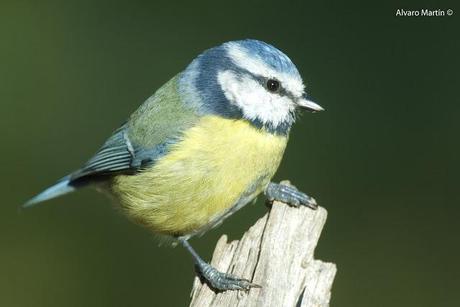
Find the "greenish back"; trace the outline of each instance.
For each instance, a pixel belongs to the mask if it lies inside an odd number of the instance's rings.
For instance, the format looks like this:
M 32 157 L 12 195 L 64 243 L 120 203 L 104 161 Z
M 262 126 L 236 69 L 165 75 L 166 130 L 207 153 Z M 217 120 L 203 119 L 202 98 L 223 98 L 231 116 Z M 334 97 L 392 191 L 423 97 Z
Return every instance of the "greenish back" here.
M 154 164 L 157 159 L 167 153 L 171 144 L 175 143 L 182 138 L 183 132 L 196 123 L 199 117 L 193 109 L 183 104 L 178 92 L 178 75 L 169 81 L 139 107 L 131 116 L 128 122 L 118 129 L 110 136 L 99 150 L 83 167 L 69 175 L 68 179 L 72 182 L 78 181 L 79 186 L 91 182 L 96 177 L 102 175 L 126 173 L 131 174 Z
M 165 84 L 153 95 L 142 104 L 131 116 L 127 124 L 127 132 L 130 139 L 133 143 L 146 148 L 151 148 L 170 140 L 179 138 L 182 131 L 195 124 L 199 118 L 196 112 L 188 106 L 183 104 L 178 91 L 178 74 Z

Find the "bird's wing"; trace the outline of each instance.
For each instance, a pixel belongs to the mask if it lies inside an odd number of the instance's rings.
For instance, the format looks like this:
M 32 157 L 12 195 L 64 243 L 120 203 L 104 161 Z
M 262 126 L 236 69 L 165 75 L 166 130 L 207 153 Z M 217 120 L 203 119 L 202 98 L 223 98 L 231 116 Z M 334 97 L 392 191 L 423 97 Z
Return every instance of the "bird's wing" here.
M 192 109 L 186 107 L 178 95 L 177 86 L 177 76 L 168 82 L 152 96 L 135 112 L 131 116 L 128 122 L 115 131 L 111 137 L 107 140 L 96 154 L 80 169 L 70 175 L 71 181 L 83 178 L 116 173 L 133 174 L 142 169 L 152 165 L 159 158 L 166 154 L 170 145 L 180 139 L 183 131 L 195 124 L 199 117 Z
M 24 206 L 28 207 L 36 204 L 74 191 L 79 188 L 100 180 L 106 179 L 107 175 L 126 174 L 135 174 L 145 168 L 151 167 L 158 159 L 168 153 L 171 144 L 178 142 L 182 137 L 183 133 L 198 122 L 200 117 L 195 109 L 183 103 L 178 90 L 178 75 L 164 85 L 153 95 L 148 99 L 130 116 L 129 120 L 112 134 L 94 156 L 90 159 L 78 170 L 66 176 L 50 187 L 27 202 Z
M 128 136 L 126 125 L 124 125 L 116 130 L 113 134 L 103 145 L 95 155 L 88 161 L 84 165 L 84 166 L 70 175 L 70 181 L 74 181 L 78 179 L 90 176 L 106 175 L 116 173 L 134 173 L 139 170 L 150 165 L 156 159 L 161 156 L 166 152 L 167 142 L 155 146 L 151 148 L 145 148 L 131 142 Z

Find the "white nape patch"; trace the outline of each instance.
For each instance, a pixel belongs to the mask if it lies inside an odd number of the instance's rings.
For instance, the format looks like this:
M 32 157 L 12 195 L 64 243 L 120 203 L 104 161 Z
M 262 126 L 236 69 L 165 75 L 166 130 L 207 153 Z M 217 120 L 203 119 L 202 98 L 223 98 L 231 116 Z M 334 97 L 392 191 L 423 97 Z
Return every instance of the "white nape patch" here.
M 278 72 L 269 66 L 261 60 L 250 55 L 245 48 L 242 47 L 237 44 L 228 44 L 227 51 L 228 49 L 228 54 L 234 63 L 238 66 L 249 71 L 251 73 L 269 78 L 274 78 L 281 82 L 281 84 L 283 87 L 294 95 L 299 97 L 303 94 L 304 90 L 304 85 L 302 80 L 299 75 L 295 75 L 284 73 Z
M 295 105 L 288 97 L 280 96 L 276 94 L 269 93 L 260 83 L 248 76 L 239 77 L 233 72 L 228 70 L 219 72 L 217 78 L 220 85 L 227 99 L 232 103 L 238 106 L 242 111 L 245 117 L 250 120 L 259 120 L 264 124 L 270 124 L 276 127 L 286 121 L 292 122 L 294 119 L 292 113 L 295 109 Z

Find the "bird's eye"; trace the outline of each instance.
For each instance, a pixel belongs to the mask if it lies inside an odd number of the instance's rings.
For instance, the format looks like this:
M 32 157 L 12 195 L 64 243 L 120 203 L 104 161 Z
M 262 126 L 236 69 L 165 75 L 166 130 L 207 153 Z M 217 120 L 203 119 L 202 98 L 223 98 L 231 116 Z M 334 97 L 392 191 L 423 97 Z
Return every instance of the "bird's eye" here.
M 266 83 L 266 88 L 271 92 L 277 92 L 279 90 L 280 86 L 280 82 L 276 80 L 272 79 L 269 79 Z

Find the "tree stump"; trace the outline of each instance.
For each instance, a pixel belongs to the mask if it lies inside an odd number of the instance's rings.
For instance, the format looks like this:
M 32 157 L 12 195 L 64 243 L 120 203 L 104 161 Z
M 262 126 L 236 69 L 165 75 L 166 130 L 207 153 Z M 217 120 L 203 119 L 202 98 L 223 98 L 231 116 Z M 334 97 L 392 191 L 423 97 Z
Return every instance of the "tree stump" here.
M 317 211 L 303 206 L 298 208 L 279 202 L 274 201 L 271 209 L 244 234 L 241 240 L 228 242 L 227 235 L 222 235 L 217 244 L 212 259 L 211 264 L 219 270 L 247 279 L 261 286 L 261 288 L 253 288 L 248 291 L 229 291 L 215 293 L 196 276 L 192 290 L 190 306 L 196 307 L 217 306 L 272 306 L 276 307 L 293 306 L 329 306 L 332 284 L 337 270 L 335 264 L 313 259 L 315 249 L 327 217 L 327 211 L 320 206 Z

